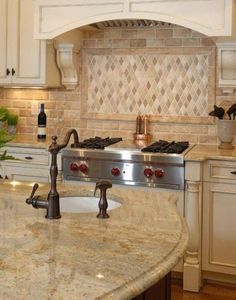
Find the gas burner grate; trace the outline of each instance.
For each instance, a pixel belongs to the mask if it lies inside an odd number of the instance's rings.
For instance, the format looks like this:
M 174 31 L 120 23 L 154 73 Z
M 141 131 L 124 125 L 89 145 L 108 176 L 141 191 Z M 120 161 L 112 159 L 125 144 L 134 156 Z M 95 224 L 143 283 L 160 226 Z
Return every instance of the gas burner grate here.
M 98 149 L 103 149 L 106 147 L 119 142 L 120 141 L 122 141 L 122 138 L 108 138 L 110 137 L 103 138 L 99 137 L 95 137 L 93 138 L 85 139 L 84 141 L 80 142 L 76 145 L 76 148 L 81 148 Z
M 144 148 L 140 151 L 145 152 L 149 152 L 168 153 L 174 153 L 179 154 L 189 147 L 189 142 L 185 141 L 177 142 L 174 141 L 170 142 L 164 140 L 160 140 L 156 142 L 155 142 L 147 147 Z

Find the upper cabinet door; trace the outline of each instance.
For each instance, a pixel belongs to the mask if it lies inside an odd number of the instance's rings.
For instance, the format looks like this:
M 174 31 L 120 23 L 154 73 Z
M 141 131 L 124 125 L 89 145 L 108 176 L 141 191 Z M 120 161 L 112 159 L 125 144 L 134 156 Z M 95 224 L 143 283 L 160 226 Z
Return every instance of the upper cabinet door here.
M 0 59 L 0 82 L 4 84 L 9 82 L 11 81 L 10 74 L 10 70 L 8 67 L 8 46 L 7 37 L 8 9 L 8 0 L 1 0 L 0 3 L 0 26 L 1 30 L 0 39 L 0 54 L 1 52 Z
M 41 42 L 40 40 L 33 40 L 33 15 L 32 0 L 9 0 L 13 2 L 9 9 L 9 15 L 12 22 L 8 23 L 9 28 L 8 32 L 9 36 L 8 40 L 10 45 L 9 45 L 11 61 L 10 69 L 12 78 L 12 82 L 16 85 L 36 85 L 44 83 L 45 65 L 45 42 Z
M 14 45 L 12 48 L 16 51 L 12 57 L 13 81 L 17 84 L 43 84 L 44 81 L 43 74 L 45 74 L 45 42 L 41 42 L 40 40 L 33 40 L 33 15 L 32 0 L 13 0 L 16 2 L 15 5 L 14 18 L 18 21 L 12 23 L 14 27 L 12 29 L 12 40 L 14 41 Z
M 59 81 L 59 70 L 56 69 L 58 74 L 54 74 L 57 81 L 54 85 L 52 79 L 50 83 L 47 82 L 46 65 L 46 54 L 47 52 L 46 41 L 37 40 L 33 38 L 33 0 L 0 0 L 0 26 L 1 24 L 0 47 L 1 52 L 0 61 L 0 86 L 8 85 L 17 87 L 28 86 L 32 87 L 36 86 L 60 86 Z M 55 56 L 51 55 L 51 62 L 50 67 L 55 71 Z

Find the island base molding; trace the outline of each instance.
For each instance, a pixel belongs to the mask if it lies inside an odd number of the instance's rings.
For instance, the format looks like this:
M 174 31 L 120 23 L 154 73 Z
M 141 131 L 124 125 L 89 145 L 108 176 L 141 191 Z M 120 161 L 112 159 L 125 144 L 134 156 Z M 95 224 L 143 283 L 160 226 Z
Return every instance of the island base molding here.
M 188 291 L 195 292 L 199 292 L 200 289 L 202 284 L 201 275 L 201 270 L 199 264 L 194 265 L 186 263 L 184 265 L 184 272 L 183 285 L 183 289 Z
M 221 285 L 228 285 L 233 287 L 236 288 L 236 277 L 235 275 L 218 273 L 219 272 L 206 271 L 202 271 L 203 284 L 205 282 L 209 282 Z

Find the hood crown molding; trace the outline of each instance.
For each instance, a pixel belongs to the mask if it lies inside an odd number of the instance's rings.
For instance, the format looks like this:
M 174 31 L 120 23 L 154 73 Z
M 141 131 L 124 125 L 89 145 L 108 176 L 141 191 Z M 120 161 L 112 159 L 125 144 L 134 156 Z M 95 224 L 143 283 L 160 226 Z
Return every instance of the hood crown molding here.
M 111 20 L 132 19 L 143 19 L 166 22 L 175 24 L 189 28 L 209 36 L 230 36 L 234 33 L 232 32 L 233 24 L 233 16 L 235 12 L 235 5 L 233 0 L 34 0 L 34 37 L 37 39 L 51 39 L 63 33 L 76 28 L 94 23 Z

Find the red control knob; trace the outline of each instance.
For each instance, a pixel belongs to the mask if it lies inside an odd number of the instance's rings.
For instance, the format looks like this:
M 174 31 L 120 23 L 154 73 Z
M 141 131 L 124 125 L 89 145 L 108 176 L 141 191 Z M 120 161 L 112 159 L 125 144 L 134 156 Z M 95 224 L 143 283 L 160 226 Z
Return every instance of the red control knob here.
M 111 174 L 114 176 L 119 176 L 120 175 L 120 171 L 118 167 L 113 167 L 111 170 Z
M 70 164 L 70 170 L 73 171 L 78 171 L 79 170 L 79 166 L 78 163 L 74 162 Z
M 150 177 L 154 174 L 153 173 L 152 169 L 148 168 L 147 167 L 144 171 L 144 175 L 149 178 Z
M 85 164 L 80 164 L 79 167 L 79 171 L 85 174 L 88 172 L 88 166 Z
M 156 170 L 155 171 L 155 176 L 158 178 L 164 177 L 165 173 L 164 175 L 164 170 L 162 169 L 158 169 Z

